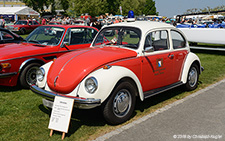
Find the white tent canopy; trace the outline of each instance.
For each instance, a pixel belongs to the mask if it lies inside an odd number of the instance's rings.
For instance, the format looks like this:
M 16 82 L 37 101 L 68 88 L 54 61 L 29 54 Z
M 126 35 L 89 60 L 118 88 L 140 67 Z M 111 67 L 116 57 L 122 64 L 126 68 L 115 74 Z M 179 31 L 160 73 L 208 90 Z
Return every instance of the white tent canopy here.
M 39 16 L 40 14 L 38 12 L 28 7 L 0 7 L 0 14 L 3 15 L 24 15 Z

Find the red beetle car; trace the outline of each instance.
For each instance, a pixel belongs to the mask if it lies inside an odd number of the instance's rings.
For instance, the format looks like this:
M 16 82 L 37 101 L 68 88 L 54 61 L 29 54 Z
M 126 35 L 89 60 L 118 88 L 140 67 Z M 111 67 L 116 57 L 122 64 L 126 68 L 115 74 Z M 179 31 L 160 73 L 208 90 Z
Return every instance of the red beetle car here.
M 199 76 L 203 70 L 200 60 L 197 55 L 191 52 L 189 46 L 188 42 L 184 34 L 178 29 L 171 25 L 164 23 L 144 21 L 137 21 L 133 22 L 126 22 L 104 26 L 95 37 L 90 48 L 83 49 L 62 55 L 54 61 L 44 64 L 37 72 L 37 86 L 32 84 L 31 89 L 34 93 L 44 97 L 43 104 L 51 109 L 55 97 L 64 97 L 74 100 L 74 106 L 81 109 L 90 109 L 101 105 L 103 115 L 106 121 L 112 124 L 119 124 L 128 120 L 133 115 L 136 99 L 144 100 L 147 98 L 173 88 L 183 85 L 185 89 L 190 90 L 197 88 Z
M 4 44 L 0 44 L 0 85 L 9 86 L 15 86 L 19 82 L 24 88 L 28 88 L 32 84 L 36 83 L 36 71 L 41 65 L 54 59 L 65 53 L 82 48 L 86 48 L 89 47 L 94 37 L 98 31 L 96 28 L 87 26 L 78 26 L 72 25 L 68 26 L 58 25 L 51 25 L 53 26 L 47 25 L 49 26 L 41 26 L 37 28 L 26 38 L 26 42 L 23 42 L 19 44 L 14 43 Z
M 25 34 L 31 32 L 36 28 L 40 26 L 41 26 L 41 24 L 34 20 L 18 20 L 14 25 L 10 25 L 6 26 L 6 28 L 16 33 L 21 34 Z

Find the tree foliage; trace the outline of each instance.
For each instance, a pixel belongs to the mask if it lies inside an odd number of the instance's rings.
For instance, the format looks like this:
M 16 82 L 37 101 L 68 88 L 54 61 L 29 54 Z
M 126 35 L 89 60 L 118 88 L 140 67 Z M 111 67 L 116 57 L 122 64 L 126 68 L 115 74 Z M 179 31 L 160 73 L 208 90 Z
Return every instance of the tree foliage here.
M 225 10 L 225 5 L 221 5 L 223 6 L 218 6 L 214 8 L 212 8 L 208 6 L 202 9 L 193 8 L 191 9 L 186 9 L 188 10 L 184 13 L 187 14 L 198 13 L 205 12 L 216 11 Z
M 37 0 L 39 1 L 35 0 L 22 0 L 22 2 L 23 2 L 28 6 L 34 9 L 35 11 L 42 12 L 44 11 L 44 6 L 48 6 L 48 1 L 46 0 Z
M 143 15 L 141 14 L 150 15 L 155 15 L 157 14 L 155 5 L 155 1 L 151 0 L 37 0 L 23 0 L 24 3 L 28 6 L 39 12 L 43 12 L 43 6 L 50 7 L 48 6 L 52 6 L 53 14 L 55 9 L 62 9 L 66 10 L 67 13 L 72 16 L 77 16 L 85 13 L 89 13 L 91 16 L 95 16 L 107 13 L 115 15 L 117 14 L 121 14 L 120 9 L 120 5 L 122 8 L 122 13 L 123 15 L 127 15 L 129 10 L 133 10 L 136 16 L 137 15 Z
M 133 10 L 135 14 L 135 15 L 139 15 L 143 14 L 148 15 L 150 14 L 155 15 L 157 14 L 155 5 L 155 1 L 151 0 L 71 0 L 71 4 L 70 5 L 74 4 L 75 5 L 72 11 L 75 11 L 76 14 L 88 13 L 93 16 L 99 15 L 107 13 L 115 15 L 120 14 L 121 14 L 119 6 L 120 7 L 121 5 L 122 9 L 122 13 L 123 15 L 127 15 L 128 13 L 128 11 Z

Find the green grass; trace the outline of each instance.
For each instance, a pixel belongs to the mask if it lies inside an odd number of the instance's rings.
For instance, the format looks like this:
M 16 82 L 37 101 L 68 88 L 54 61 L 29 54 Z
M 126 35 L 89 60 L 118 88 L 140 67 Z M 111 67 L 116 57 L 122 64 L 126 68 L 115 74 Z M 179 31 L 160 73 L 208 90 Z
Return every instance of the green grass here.
M 24 34 L 26 35 L 19 35 L 25 39 L 29 34 Z
M 50 116 L 50 110 L 46 109 L 42 104 L 42 99 L 38 96 L 33 93 L 29 90 L 20 89 L 19 87 L 6 87 L 0 86 L 0 101 L 1 105 L 0 110 L 0 119 L 1 123 L 0 134 L 0 140 L 51 140 L 61 140 L 61 132 L 54 132 L 53 136 L 49 137 L 50 129 L 49 131 L 48 127 Z M 192 93 L 218 81 L 225 78 L 225 53 L 217 52 L 208 52 L 195 52 L 201 58 L 202 66 L 206 69 L 200 76 L 198 89 L 194 91 L 190 92 L 186 92 L 180 87 L 171 90 L 158 95 L 152 97 L 142 102 L 140 101 L 137 102 L 136 109 L 132 117 L 132 119 L 125 123 L 123 125 L 131 122 L 134 120 L 152 112 L 166 105 L 184 97 Z M 66 134 L 65 140 L 84 140 L 93 139 L 103 134 L 121 126 L 122 125 L 115 126 L 108 125 L 104 120 L 101 114 L 101 110 L 98 108 L 90 110 L 82 110 L 74 109 L 69 130 L 69 133 Z

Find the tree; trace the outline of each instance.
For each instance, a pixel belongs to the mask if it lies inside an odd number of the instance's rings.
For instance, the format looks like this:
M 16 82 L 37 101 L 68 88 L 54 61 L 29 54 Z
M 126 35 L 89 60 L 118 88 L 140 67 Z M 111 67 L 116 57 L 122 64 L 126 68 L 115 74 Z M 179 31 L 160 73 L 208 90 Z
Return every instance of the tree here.
M 69 7 L 69 0 L 22 0 L 27 6 L 32 8 L 36 11 L 41 12 L 39 13 L 44 13 L 44 7 L 45 5 L 48 9 L 51 5 L 51 13 L 54 14 L 55 14 L 55 9 L 62 9 L 67 10 Z
M 85 13 L 89 13 L 89 15 L 94 16 L 98 15 L 105 14 L 106 8 L 107 3 L 106 0 L 71 0 L 70 5 L 73 5 L 73 7 L 69 7 L 70 11 L 73 11 L 76 15 L 80 15 Z
M 119 14 L 118 11 L 118 10 L 120 6 L 120 2 L 121 4 L 120 0 L 106 0 L 106 2 L 107 2 L 105 6 L 107 7 L 107 11 L 104 12 L 109 13 L 114 15 L 117 14 Z
M 155 5 L 155 1 L 151 0 L 37 0 L 23 0 L 24 3 L 28 6 L 39 12 L 44 12 L 44 6 L 48 7 L 51 6 L 52 11 L 50 12 L 54 13 L 55 9 L 64 9 L 69 15 L 73 16 L 80 15 L 85 13 L 89 13 L 91 16 L 95 16 L 107 13 L 115 15 L 120 14 L 120 10 L 119 7 L 121 6 L 123 11 L 123 15 L 127 15 L 129 10 L 133 10 L 135 14 L 135 15 L 139 15 L 143 14 L 147 15 L 152 14 L 150 15 L 155 15 L 157 14 Z
M 157 11 L 156 13 L 155 1 L 151 0 L 146 0 L 145 4 L 144 5 L 142 13 L 146 15 L 158 15 Z
M 32 8 L 36 11 L 40 12 L 40 13 L 44 12 L 44 6 L 48 6 L 47 0 L 37 0 L 39 1 L 35 0 L 22 0 L 22 2 L 24 2 L 27 6 Z

